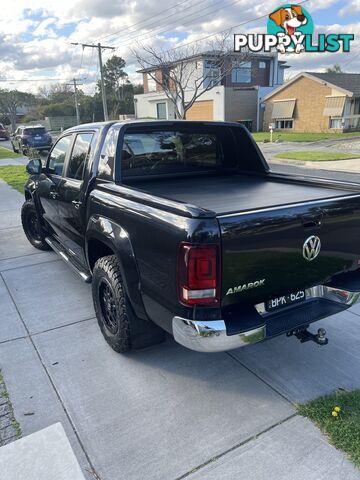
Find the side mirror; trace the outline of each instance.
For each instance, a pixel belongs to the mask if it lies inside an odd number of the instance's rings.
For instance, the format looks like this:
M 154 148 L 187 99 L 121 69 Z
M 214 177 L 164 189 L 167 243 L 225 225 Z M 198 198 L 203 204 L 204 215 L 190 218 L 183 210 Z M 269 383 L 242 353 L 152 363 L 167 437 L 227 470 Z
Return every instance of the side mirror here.
M 31 175 L 36 174 L 40 174 L 42 170 L 42 163 L 40 159 L 31 159 L 26 166 L 26 171 Z

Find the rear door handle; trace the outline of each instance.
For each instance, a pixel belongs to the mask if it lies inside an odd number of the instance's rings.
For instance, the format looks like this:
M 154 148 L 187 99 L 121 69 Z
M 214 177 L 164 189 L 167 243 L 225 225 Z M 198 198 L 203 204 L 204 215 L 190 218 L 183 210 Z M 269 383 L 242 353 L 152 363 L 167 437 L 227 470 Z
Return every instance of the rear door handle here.
M 82 202 L 74 200 L 73 199 L 72 203 L 76 209 L 79 209 L 82 203 Z

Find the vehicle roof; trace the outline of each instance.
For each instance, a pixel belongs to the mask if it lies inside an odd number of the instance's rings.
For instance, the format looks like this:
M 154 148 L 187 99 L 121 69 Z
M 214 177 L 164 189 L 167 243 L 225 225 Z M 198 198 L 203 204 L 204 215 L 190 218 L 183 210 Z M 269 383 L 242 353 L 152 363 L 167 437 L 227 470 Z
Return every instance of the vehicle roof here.
M 137 125 L 151 126 L 154 125 L 164 126 L 169 125 L 192 124 L 201 125 L 232 126 L 236 126 L 240 127 L 241 124 L 234 122 L 210 121 L 203 121 L 175 120 L 167 120 L 145 119 L 134 119 L 136 120 L 117 121 L 115 120 L 111 121 L 90 123 L 78 125 L 70 128 L 66 130 L 67 133 L 80 131 L 87 130 L 92 128 L 96 128 L 100 129 L 114 125 L 124 126 Z

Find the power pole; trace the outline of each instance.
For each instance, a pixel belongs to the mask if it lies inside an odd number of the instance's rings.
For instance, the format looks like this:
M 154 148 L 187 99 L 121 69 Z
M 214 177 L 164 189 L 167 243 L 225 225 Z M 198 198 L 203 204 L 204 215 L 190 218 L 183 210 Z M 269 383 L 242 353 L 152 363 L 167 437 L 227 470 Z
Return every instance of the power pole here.
M 104 119 L 106 121 L 108 121 L 108 113 L 106 97 L 106 93 L 104 79 L 103 71 L 102 56 L 102 50 L 108 49 L 111 50 L 115 50 L 115 47 L 101 45 L 99 42 L 97 45 L 93 44 L 89 44 L 77 43 L 72 42 L 73 45 L 80 45 L 84 48 L 88 47 L 91 48 L 97 48 L 98 50 L 99 65 L 100 73 L 101 90 L 102 96 Z
M 82 83 L 77 83 L 80 81 L 74 78 L 73 81 L 74 82 L 70 84 L 66 84 L 69 85 L 74 86 L 74 93 L 75 105 L 77 121 L 77 125 L 81 124 L 80 123 L 80 115 L 78 102 L 77 93 L 77 86 L 82 85 Z

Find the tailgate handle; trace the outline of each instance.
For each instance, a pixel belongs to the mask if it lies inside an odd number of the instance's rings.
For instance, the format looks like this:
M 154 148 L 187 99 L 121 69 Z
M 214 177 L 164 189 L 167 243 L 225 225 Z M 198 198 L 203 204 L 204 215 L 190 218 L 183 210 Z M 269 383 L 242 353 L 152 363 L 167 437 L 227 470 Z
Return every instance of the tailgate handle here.
M 304 228 L 309 228 L 320 227 L 322 222 L 323 215 L 321 214 L 318 215 L 314 217 L 308 216 L 309 217 L 304 216 L 302 220 L 303 220 L 303 224 Z
M 316 227 L 321 225 L 321 220 L 319 219 L 315 219 L 317 220 L 310 220 L 306 222 L 303 223 L 304 228 L 309 228 Z

